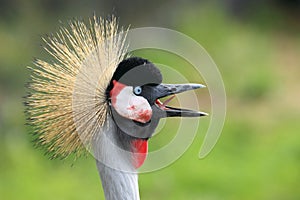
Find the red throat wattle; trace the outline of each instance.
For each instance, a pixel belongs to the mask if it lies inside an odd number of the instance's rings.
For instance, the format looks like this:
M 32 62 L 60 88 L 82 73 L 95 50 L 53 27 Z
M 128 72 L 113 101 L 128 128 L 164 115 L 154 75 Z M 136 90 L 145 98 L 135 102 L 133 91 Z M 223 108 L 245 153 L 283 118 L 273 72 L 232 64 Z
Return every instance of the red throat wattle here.
M 148 151 L 148 141 L 144 139 L 135 139 L 131 141 L 132 149 L 133 156 L 131 157 L 133 158 L 132 161 L 133 166 L 137 169 L 137 168 L 141 167 L 141 166 L 144 162 L 146 158 Z

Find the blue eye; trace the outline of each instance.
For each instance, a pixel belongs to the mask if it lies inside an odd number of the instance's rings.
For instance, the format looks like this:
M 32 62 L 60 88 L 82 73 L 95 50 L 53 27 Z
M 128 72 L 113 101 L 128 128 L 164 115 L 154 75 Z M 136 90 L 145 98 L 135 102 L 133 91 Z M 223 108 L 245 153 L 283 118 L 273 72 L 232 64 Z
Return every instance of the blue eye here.
M 138 95 L 141 94 L 142 90 L 143 89 L 139 86 L 136 86 L 134 89 L 134 94 Z

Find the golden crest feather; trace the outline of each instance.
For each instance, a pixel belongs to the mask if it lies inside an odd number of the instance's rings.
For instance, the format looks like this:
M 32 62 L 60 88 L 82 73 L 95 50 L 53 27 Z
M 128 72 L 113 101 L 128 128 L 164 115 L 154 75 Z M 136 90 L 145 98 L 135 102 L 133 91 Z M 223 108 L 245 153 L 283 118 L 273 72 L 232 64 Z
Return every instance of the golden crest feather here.
M 101 133 L 101 128 L 105 123 L 108 111 L 105 92 L 108 85 L 118 65 L 125 57 L 127 50 L 127 46 L 125 45 L 126 33 L 122 28 L 119 31 L 117 21 L 113 16 L 110 21 L 95 17 L 90 19 L 88 24 L 81 21 L 73 21 L 69 23 L 69 27 L 64 27 L 60 28 L 59 32 L 44 40 L 46 44 L 45 50 L 53 57 L 52 63 L 41 60 L 36 60 L 33 67 L 27 67 L 32 70 L 31 77 L 31 81 L 28 85 L 29 91 L 25 101 L 26 107 L 26 114 L 28 118 L 28 123 L 33 129 L 37 145 L 46 147 L 48 153 L 55 157 L 65 158 L 74 152 L 78 156 L 85 152 L 85 149 L 90 147 L 92 141 L 97 135 Z

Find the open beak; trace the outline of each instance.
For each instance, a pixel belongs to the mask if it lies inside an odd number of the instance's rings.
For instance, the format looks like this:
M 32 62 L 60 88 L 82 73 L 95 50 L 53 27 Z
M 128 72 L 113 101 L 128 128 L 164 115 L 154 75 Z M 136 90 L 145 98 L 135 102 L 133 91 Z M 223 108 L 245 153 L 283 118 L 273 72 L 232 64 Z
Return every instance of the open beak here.
M 197 111 L 179 108 L 174 108 L 167 105 L 168 102 L 175 97 L 175 94 L 181 93 L 186 91 L 193 90 L 200 88 L 204 88 L 205 86 L 201 84 L 160 84 L 156 86 L 155 87 L 154 92 L 152 98 L 155 99 L 155 103 L 154 103 L 160 110 L 165 112 L 166 113 L 164 117 L 194 117 L 207 116 L 208 114 L 204 112 Z M 171 96 L 169 98 L 163 102 L 160 101 L 159 98 L 162 98 L 167 96 Z

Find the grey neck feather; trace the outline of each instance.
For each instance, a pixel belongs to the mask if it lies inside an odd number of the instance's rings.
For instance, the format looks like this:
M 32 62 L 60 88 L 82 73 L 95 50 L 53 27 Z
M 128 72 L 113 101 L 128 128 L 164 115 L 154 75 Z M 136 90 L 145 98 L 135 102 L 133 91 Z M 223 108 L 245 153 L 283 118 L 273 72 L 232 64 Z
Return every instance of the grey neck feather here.
M 124 172 L 110 168 L 101 163 L 102 162 L 97 161 L 97 165 L 101 180 L 106 200 L 138 200 L 140 199 L 139 195 L 138 182 L 138 178 L 137 174 L 130 173 L 126 172 Z
M 94 155 L 96 159 L 97 168 L 102 182 L 102 186 L 104 191 L 106 200 L 139 200 L 138 176 L 136 171 L 132 164 L 132 153 L 128 150 L 130 150 L 129 141 L 126 134 L 122 133 L 121 131 L 115 124 L 110 117 L 102 130 L 94 144 Z

